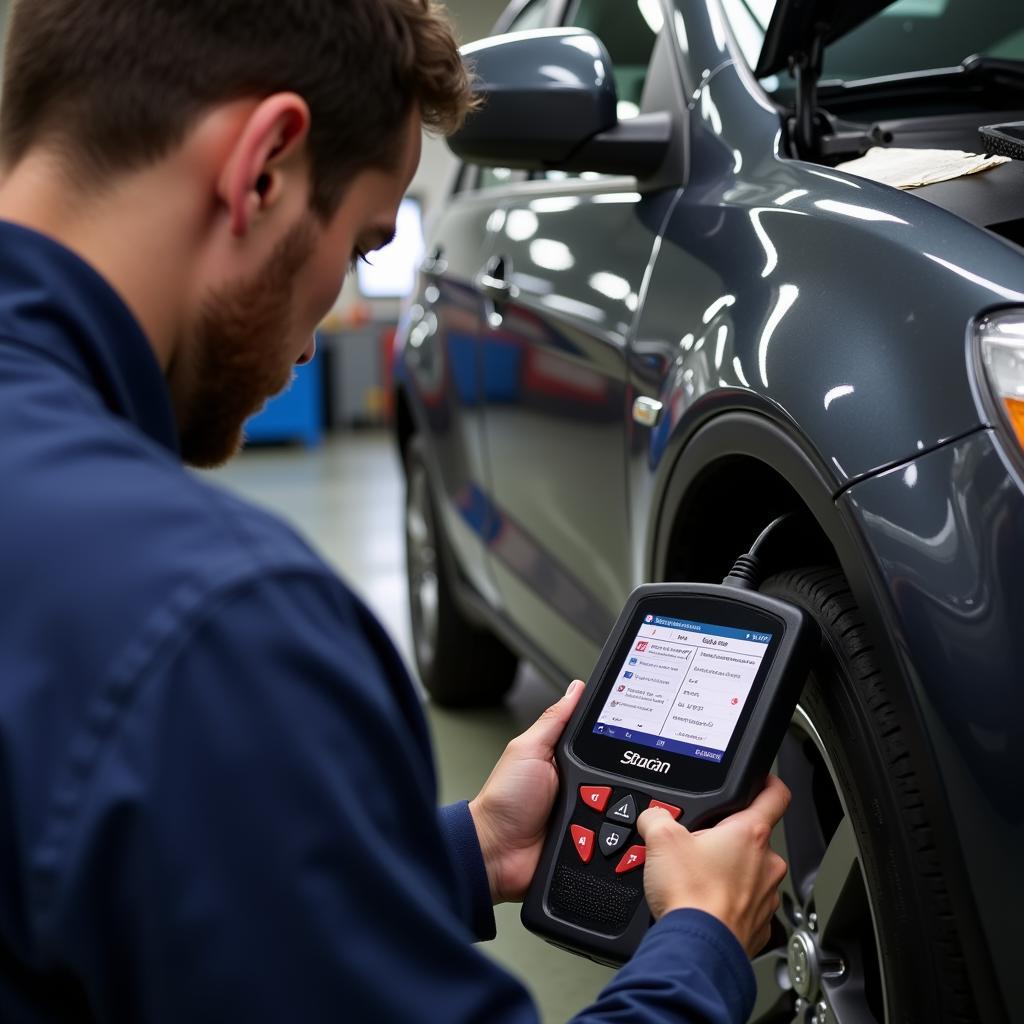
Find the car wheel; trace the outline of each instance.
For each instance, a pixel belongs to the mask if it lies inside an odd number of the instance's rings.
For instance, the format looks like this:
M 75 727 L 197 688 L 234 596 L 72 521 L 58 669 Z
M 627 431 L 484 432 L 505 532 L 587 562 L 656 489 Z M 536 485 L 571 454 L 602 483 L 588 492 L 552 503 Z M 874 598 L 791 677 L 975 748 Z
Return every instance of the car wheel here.
M 517 657 L 493 634 L 469 621 L 460 610 L 452 592 L 444 543 L 431 490 L 421 438 L 412 438 L 406 453 L 406 477 L 407 483 L 405 521 L 407 569 L 415 660 L 425 689 L 437 704 L 450 707 L 486 706 L 499 703 L 512 684 L 518 667 Z
M 965 1022 L 974 1020 L 959 940 L 919 791 L 920 766 L 914 764 L 905 741 L 906 726 L 889 700 L 867 632 L 844 576 L 832 567 L 785 572 L 766 581 L 763 591 L 805 608 L 822 627 L 822 647 L 776 762 L 776 770 L 794 793 L 791 807 L 773 835 L 773 845 L 789 864 L 770 945 L 753 961 L 759 989 L 752 1024 L 894 1024 L 898 1022 Z

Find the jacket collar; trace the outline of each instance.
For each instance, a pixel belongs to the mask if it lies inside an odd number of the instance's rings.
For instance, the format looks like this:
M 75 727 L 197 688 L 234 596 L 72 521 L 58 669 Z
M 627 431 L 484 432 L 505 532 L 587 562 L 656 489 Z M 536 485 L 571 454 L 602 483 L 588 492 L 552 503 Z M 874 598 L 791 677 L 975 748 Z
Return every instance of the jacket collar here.
M 179 454 L 178 434 L 166 382 L 149 341 L 128 307 L 107 281 L 77 255 L 45 235 L 13 223 L 0 221 L 0 341 L 17 342 L 34 348 L 62 364 L 98 393 L 109 411 L 128 420 L 173 454 Z

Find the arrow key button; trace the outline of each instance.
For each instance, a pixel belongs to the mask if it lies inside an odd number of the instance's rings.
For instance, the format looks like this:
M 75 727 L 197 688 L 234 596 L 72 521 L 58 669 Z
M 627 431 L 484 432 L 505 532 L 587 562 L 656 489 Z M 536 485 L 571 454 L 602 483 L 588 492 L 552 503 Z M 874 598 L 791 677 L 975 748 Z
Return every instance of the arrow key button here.
M 632 825 L 635 821 L 637 816 L 636 805 L 632 795 L 627 795 L 614 803 L 606 815 L 607 819 L 624 824 Z

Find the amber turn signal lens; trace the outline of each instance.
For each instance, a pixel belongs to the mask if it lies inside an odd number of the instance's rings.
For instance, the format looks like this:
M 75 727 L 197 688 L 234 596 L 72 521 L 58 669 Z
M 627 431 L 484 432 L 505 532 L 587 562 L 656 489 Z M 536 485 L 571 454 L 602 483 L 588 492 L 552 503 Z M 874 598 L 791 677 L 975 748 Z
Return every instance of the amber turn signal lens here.
M 1018 445 L 1024 450 L 1024 311 L 1016 308 L 985 316 L 976 326 L 976 331 L 984 374 L 991 394 L 1002 415 L 1004 429 L 1010 428 Z
M 1003 401 L 1010 423 L 1013 428 L 1019 443 L 1024 449 L 1024 400 L 1017 398 L 1013 398 L 1005 397 Z

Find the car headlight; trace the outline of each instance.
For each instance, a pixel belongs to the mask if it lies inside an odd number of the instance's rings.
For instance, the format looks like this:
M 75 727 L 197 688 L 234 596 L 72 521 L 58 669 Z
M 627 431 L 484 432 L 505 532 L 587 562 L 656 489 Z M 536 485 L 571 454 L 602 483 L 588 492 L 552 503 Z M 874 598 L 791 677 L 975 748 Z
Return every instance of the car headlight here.
M 1012 429 L 1019 444 L 1024 448 L 1024 310 L 1010 310 L 985 316 L 976 326 L 980 357 L 985 379 L 993 401 L 1006 425 Z

